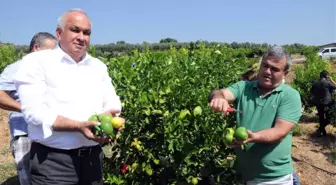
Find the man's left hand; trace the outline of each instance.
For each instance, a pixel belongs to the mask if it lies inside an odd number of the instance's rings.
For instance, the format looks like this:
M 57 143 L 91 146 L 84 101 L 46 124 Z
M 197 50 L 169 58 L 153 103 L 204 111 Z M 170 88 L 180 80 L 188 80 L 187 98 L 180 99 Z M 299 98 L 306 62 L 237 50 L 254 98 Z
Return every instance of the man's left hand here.
M 258 134 L 253 132 L 249 130 L 247 130 L 248 137 L 247 139 L 243 141 L 239 141 L 235 139 L 235 144 L 240 145 L 244 144 L 251 143 L 255 142 L 257 140 Z

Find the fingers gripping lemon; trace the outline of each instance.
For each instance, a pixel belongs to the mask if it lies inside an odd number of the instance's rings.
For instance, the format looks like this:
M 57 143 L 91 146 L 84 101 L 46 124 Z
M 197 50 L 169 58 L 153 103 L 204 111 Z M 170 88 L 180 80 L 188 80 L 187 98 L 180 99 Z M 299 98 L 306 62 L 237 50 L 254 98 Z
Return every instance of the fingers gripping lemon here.
M 103 137 L 107 136 L 112 137 L 112 138 L 116 136 L 119 130 L 123 125 L 125 121 L 123 118 L 119 117 L 113 117 L 112 115 L 106 114 L 95 115 L 97 114 L 90 116 L 88 120 L 90 121 L 94 121 L 102 123 L 100 125 L 92 128 L 92 132 L 96 135 L 102 136 Z
M 235 131 L 234 136 L 237 140 L 242 141 L 246 140 L 248 138 L 248 134 L 245 127 L 238 127 Z
M 239 127 L 235 130 L 232 128 L 226 128 L 224 136 L 224 142 L 227 146 L 228 145 L 234 144 L 234 141 L 235 139 L 239 141 L 244 141 L 248 138 L 248 134 L 245 127 Z M 244 147 L 246 147 L 247 146 L 243 144 L 241 146 L 244 151 Z

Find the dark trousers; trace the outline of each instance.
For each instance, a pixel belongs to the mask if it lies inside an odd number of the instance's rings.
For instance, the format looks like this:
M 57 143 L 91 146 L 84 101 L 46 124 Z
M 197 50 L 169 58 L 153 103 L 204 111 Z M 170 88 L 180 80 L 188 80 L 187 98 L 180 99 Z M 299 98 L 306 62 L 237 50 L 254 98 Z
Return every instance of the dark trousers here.
M 332 104 L 327 104 L 329 105 L 319 105 L 315 106 L 317 107 L 318 116 L 319 118 L 319 122 L 320 126 L 319 129 L 318 129 L 321 134 L 326 135 L 326 131 L 325 128 L 330 122 L 330 114 L 329 109 L 331 105 Z
M 103 184 L 102 175 L 102 165 L 103 153 L 100 145 L 84 149 L 64 150 L 51 148 L 40 144 L 35 142 L 31 144 L 30 158 L 32 185 L 101 185 Z

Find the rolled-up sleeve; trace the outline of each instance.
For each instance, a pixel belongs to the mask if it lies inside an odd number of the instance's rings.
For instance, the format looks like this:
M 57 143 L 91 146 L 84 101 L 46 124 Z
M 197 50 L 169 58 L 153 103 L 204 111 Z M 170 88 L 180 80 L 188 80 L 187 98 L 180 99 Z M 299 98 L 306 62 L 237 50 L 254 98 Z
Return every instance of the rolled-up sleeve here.
M 121 113 L 122 108 L 120 98 L 116 93 L 115 89 L 112 82 L 112 78 L 109 76 L 108 71 L 106 66 L 104 69 L 103 83 L 104 99 L 104 103 L 103 107 L 104 111 L 111 110 L 109 109 L 119 110 Z
M 20 67 L 14 77 L 14 83 L 20 98 L 22 112 L 27 123 L 30 124 L 42 127 L 44 139 L 52 135 L 52 126 L 55 121 L 57 117 L 57 113 L 48 107 L 47 103 L 47 99 L 46 92 L 47 94 L 47 89 L 43 67 L 40 63 L 38 59 L 39 55 L 30 54 L 22 59 Z

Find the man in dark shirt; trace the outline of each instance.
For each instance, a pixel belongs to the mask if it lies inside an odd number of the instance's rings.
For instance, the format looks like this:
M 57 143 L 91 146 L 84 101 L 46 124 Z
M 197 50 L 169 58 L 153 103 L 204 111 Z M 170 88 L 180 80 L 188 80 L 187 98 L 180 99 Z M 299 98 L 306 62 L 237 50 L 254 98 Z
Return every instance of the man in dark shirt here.
M 311 92 L 313 96 L 313 103 L 316 105 L 318 113 L 320 126 L 318 130 L 318 134 L 321 136 L 325 136 L 326 132 L 325 128 L 330 122 L 330 115 L 327 110 L 334 103 L 335 103 L 333 99 L 332 98 L 332 93 L 336 88 L 336 84 L 333 80 L 329 75 L 327 71 L 323 70 L 320 74 L 320 79 L 314 83 L 312 87 Z

